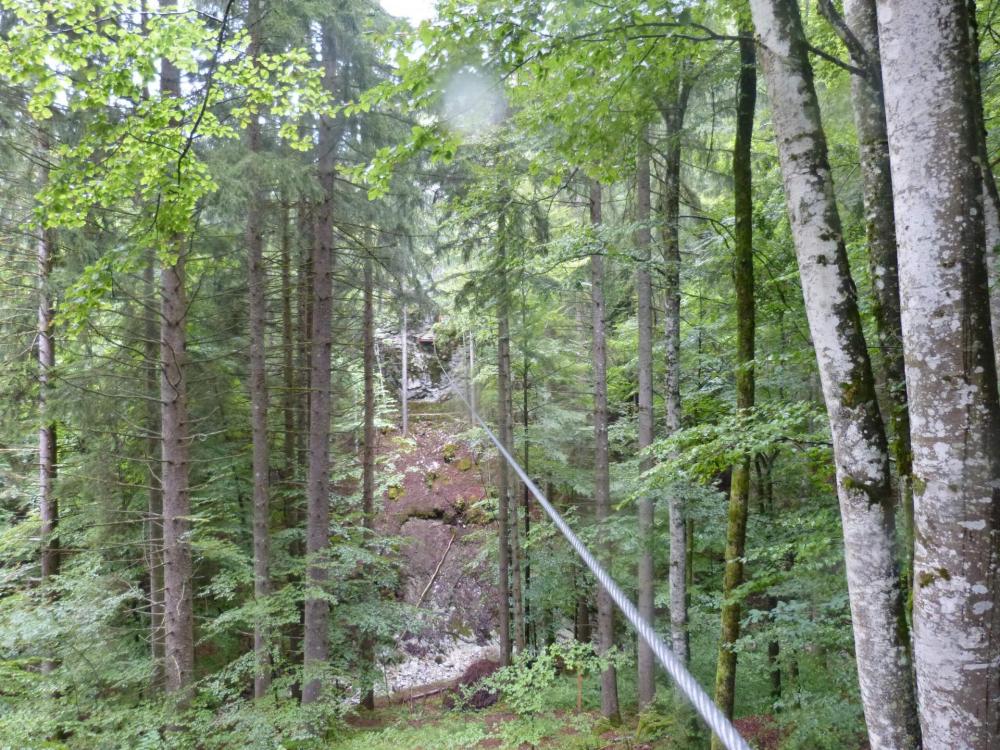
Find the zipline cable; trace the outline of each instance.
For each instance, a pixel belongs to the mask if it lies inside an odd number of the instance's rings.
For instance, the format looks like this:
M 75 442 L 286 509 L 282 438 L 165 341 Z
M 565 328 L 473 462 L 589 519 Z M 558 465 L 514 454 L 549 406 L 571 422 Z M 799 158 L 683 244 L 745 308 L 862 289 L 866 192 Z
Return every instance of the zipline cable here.
M 708 726 L 719 738 L 728 750 L 751 750 L 750 746 L 741 736 L 732 723 L 719 709 L 693 676 L 638 611 L 636 607 L 559 514 L 464 396 L 439 358 L 435 347 L 435 356 L 452 390 L 469 409 L 475 420 L 482 428 L 505 460 L 510 465 L 578 555 L 612 599 L 618 608 L 651 650 L 673 681 L 694 707 Z

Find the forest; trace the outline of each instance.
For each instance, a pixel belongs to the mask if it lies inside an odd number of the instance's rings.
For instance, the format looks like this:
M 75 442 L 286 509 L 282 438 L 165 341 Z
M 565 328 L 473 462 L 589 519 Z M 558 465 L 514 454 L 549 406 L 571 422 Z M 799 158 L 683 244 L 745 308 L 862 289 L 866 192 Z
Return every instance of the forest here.
M 402 750 L 1000 750 L 1000 191 L 1000 5 L 992 0 L 91 0 L 0 0 L 0 748 Z

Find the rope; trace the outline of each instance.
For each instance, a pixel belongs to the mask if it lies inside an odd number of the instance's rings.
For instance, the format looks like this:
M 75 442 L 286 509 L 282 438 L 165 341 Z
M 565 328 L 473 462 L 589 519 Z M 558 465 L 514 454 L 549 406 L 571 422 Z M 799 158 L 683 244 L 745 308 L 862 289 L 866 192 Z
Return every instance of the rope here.
M 471 413 L 506 461 L 513 469 L 572 547 L 638 634 L 649 647 L 658 661 L 708 726 L 729 750 L 751 750 L 749 744 L 743 739 L 730 721 L 720 710 L 683 664 L 656 633 L 650 623 L 643 619 L 632 602 L 581 541 L 504 446 L 456 386 L 447 370 L 438 358 L 442 371 L 449 382 L 451 389 L 469 408 Z

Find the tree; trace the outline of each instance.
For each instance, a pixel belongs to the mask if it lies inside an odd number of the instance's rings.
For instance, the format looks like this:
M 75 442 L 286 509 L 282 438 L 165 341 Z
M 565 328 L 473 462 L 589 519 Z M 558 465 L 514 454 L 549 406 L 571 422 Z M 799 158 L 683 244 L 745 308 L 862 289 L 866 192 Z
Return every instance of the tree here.
M 890 484 L 887 442 L 875 394 L 874 381 L 858 311 L 855 287 L 850 274 L 834 193 L 825 140 L 798 5 L 788 0 L 752 0 L 751 9 L 769 94 L 790 222 L 798 260 L 799 272 L 833 440 L 858 674 L 871 747 L 913 748 L 919 744 L 908 650 L 898 625 L 904 613 L 895 556 L 894 504 Z
M 691 89 L 689 81 L 682 71 L 680 80 L 668 83 L 671 94 L 657 103 L 666 127 L 666 141 L 662 182 L 662 245 L 665 298 L 664 331 L 666 355 L 666 377 L 664 399 L 666 433 L 668 437 L 681 428 L 680 353 L 681 319 L 681 298 L 680 275 L 681 258 L 679 228 L 681 184 L 681 135 Z M 673 491 L 668 500 L 670 536 L 669 587 L 672 649 L 685 664 L 689 657 L 689 643 L 687 610 L 688 586 L 688 531 L 683 500 Z
M 268 410 L 269 398 L 266 367 L 267 279 L 263 255 L 264 236 L 263 223 L 265 210 L 263 188 L 258 185 L 252 188 L 247 216 L 246 237 L 248 256 L 249 317 L 250 331 L 250 375 L 249 380 L 252 432 L 254 586 L 254 595 L 260 605 L 270 593 L 270 524 Z M 254 649 L 256 668 L 254 683 L 255 698 L 267 694 L 271 680 L 268 634 L 262 617 L 257 617 L 254 628 Z M 250 0 L 247 17 L 251 38 L 248 54 L 256 62 L 260 54 L 262 34 L 262 15 L 259 0 Z M 259 155 L 262 146 L 259 119 L 251 118 L 247 127 L 247 146 L 252 158 Z
M 497 293 L 497 383 L 498 417 L 502 444 L 509 450 L 512 444 L 511 380 L 509 312 L 509 292 L 507 284 L 507 237 L 505 208 L 501 208 L 498 219 L 497 236 L 497 268 L 500 284 Z M 510 614 L 512 593 L 515 597 L 520 589 L 517 585 L 511 586 L 512 571 L 512 525 L 517 525 L 517 514 L 515 509 L 512 522 L 510 513 L 513 481 L 510 467 L 501 460 L 498 473 L 498 528 L 499 592 L 500 604 L 499 619 L 501 664 L 510 664 L 512 652 Z M 518 623 L 515 617 L 515 638 Z
M 650 150 L 647 130 L 643 129 L 639 136 L 636 173 L 637 219 L 636 243 L 638 254 L 636 273 L 637 320 L 638 335 L 637 348 L 638 402 L 638 447 L 641 452 L 650 447 L 654 438 L 653 391 L 653 357 L 652 284 L 649 266 L 651 258 L 651 220 Z M 655 569 L 653 532 L 654 528 L 654 509 L 652 496 L 644 496 L 639 500 L 638 515 L 638 530 L 640 550 L 638 573 L 638 605 L 640 613 L 649 624 L 654 622 Z M 655 664 L 651 650 L 640 638 L 638 644 L 638 695 L 640 707 L 648 706 L 655 697 Z M 652 458 L 647 456 L 640 462 L 640 469 L 645 472 L 652 468 Z
M 312 703 L 320 697 L 323 687 L 321 675 L 329 656 L 329 603 L 324 590 L 328 577 L 328 565 L 330 510 L 329 506 L 332 316 L 333 311 L 334 221 L 336 165 L 335 160 L 341 135 L 332 114 L 320 117 L 318 145 L 318 176 L 321 194 L 319 203 L 315 206 L 314 241 L 312 259 L 312 297 L 309 382 L 309 414 L 306 553 L 307 557 L 307 592 L 305 600 L 303 662 L 304 670 L 302 703 Z M 332 20 L 327 20 L 321 32 L 324 89 L 332 93 L 338 89 L 338 41 Z
M 921 726 L 925 747 L 988 748 L 1000 743 L 1000 705 L 994 698 L 1000 688 L 1000 615 L 996 600 L 1000 579 L 997 538 L 1000 533 L 1000 514 L 995 485 L 1000 469 L 1000 419 L 985 260 L 984 201 L 979 122 L 970 30 L 973 20 L 966 2 L 941 0 L 905 10 L 892 3 L 881 3 L 878 14 L 895 210 L 898 226 L 902 326 L 913 441 L 915 528 L 913 635 Z
M 844 19 L 838 16 L 829 0 L 825 0 L 819 6 L 844 41 L 851 55 L 852 62 L 859 71 L 851 76 L 851 90 L 861 172 L 869 271 L 872 282 L 873 311 L 881 353 L 882 375 L 886 389 L 891 452 L 895 461 L 904 525 L 905 588 L 912 584 L 913 506 L 911 479 L 911 452 L 901 327 L 896 230 L 892 196 L 892 183 L 885 114 L 875 1 L 871 0 L 849 0 L 844 5 Z
M 38 295 L 37 312 L 38 410 L 41 421 L 38 430 L 39 510 L 41 524 L 40 535 L 42 540 L 41 561 L 41 574 L 43 582 L 59 572 L 59 547 L 57 533 L 59 513 L 53 485 L 56 476 L 57 456 L 56 424 L 47 405 L 52 370 L 55 366 L 55 347 L 53 331 L 54 312 L 49 285 L 54 262 L 55 248 L 54 234 L 47 226 L 38 227 L 37 252 Z M 39 158 L 43 182 L 47 180 L 48 170 L 45 165 L 50 157 L 48 135 L 39 124 Z
M 592 316 L 594 405 L 593 417 L 594 431 L 594 501 L 597 524 L 602 525 L 608 521 L 610 510 L 607 385 L 605 328 L 606 318 L 604 292 L 604 250 L 599 246 L 590 254 Z M 600 655 L 609 654 L 614 647 L 615 636 L 613 603 L 607 591 L 600 587 L 597 594 L 598 604 L 598 634 Z M 612 664 L 603 669 L 601 676 L 601 710 L 603 715 L 613 723 L 621 722 L 616 669 Z M 590 186 L 590 221 L 596 236 L 600 229 L 602 221 L 602 192 L 600 183 L 593 179 Z M 610 545 L 604 543 L 602 551 L 606 564 L 611 552 Z M 595 235 L 594 242 L 598 244 L 599 240 Z
M 753 40 L 748 29 L 743 29 L 740 41 L 740 72 L 737 90 L 736 113 L 736 132 L 733 155 L 734 211 L 735 219 L 733 267 L 737 322 L 736 399 L 737 414 L 747 416 L 754 405 L 755 395 L 754 371 L 756 318 L 753 259 L 753 210 L 751 152 L 756 92 L 756 59 Z M 743 584 L 747 521 L 750 491 L 750 455 L 745 455 L 732 467 L 732 474 L 727 523 L 721 635 L 715 678 L 715 702 L 727 717 L 732 718 L 735 700 L 736 653 L 735 648 L 740 632 L 741 607 L 736 590 Z M 713 736 L 712 749 L 723 747 L 718 737 Z
M 171 257 L 163 263 L 160 274 L 161 303 L 160 351 L 161 373 L 160 378 L 164 585 L 164 625 L 166 689 L 179 694 L 182 705 L 188 698 L 188 688 L 194 677 L 193 573 L 190 543 L 190 519 L 189 472 L 190 426 L 188 412 L 186 334 L 187 320 L 186 261 L 187 249 L 184 235 L 174 229 L 165 240 Z M 177 99 L 181 97 L 180 71 L 173 61 L 163 57 L 161 64 L 160 90 L 163 97 Z
M 376 434 L 375 427 L 375 352 L 374 283 L 373 262 L 369 256 L 363 260 L 363 372 L 364 382 L 362 470 L 362 515 L 367 545 L 372 543 L 375 533 Z M 362 648 L 363 668 L 374 672 L 376 667 L 374 643 L 370 635 L 366 635 Z M 374 710 L 374 682 L 369 678 L 366 682 L 367 689 L 362 695 L 362 702 L 367 709 Z

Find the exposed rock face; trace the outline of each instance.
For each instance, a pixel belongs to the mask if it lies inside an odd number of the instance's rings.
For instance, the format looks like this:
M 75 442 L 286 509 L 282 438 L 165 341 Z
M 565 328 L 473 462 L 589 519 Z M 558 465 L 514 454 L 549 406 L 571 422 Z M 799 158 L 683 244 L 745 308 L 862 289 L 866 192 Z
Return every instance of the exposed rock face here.
M 495 638 L 498 603 L 494 582 L 495 571 L 481 553 L 488 536 L 481 533 L 494 519 L 483 506 L 486 491 L 477 457 L 451 435 L 456 426 L 438 421 L 429 426 L 417 417 L 411 429 L 410 443 L 391 436 L 384 442 L 401 480 L 387 490 L 376 526 L 380 531 L 401 536 L 405 540 L 400 549 L 402 578 L 397 595 L 404 603 L 419 607 L 421 614 L 397 640 L 402 660 L 385 666 L 385 683 L 381 688 L 389 693 L 438 682 L 458 679 L 471 664 L 499 657 Z
M 408 349 L 408 373 L 407 394 L 411 401 L 441 402 L 451 396 L 448 380 L 444 374 L 440 363 L 445 363 L 454 377 L 464 377 L 465 358 L 461 347 L 456 347 L 452 340 L 439 339 L 434 332 L 434 321 L 427 320 L 407 331 Z M 401 330 L 382 330 L 376 332 L 378 364 L 387 387 L 398 393 L 401 385 L 402 337 Z

